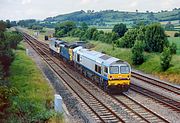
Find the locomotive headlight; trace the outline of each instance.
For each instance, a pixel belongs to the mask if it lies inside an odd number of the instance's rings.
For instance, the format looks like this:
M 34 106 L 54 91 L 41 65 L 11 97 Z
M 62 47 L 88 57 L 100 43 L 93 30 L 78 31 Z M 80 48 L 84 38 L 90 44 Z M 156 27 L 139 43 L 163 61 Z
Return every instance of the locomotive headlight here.
M 110 80 L 112 80 L 112 76 L 110 76 Z

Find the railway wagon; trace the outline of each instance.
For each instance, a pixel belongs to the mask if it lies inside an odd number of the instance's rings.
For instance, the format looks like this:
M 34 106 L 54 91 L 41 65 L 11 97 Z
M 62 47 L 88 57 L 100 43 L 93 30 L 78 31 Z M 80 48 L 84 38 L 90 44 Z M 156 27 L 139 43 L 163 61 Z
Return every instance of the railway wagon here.
M 61 46 L 62 45 L 66 42 L 58 40 L 55 39 L 52 39 L 50 43 L 49 44 L 49 48 L 52 55 L 59 55 Z
M 127 91 L 129 88 L 130 84 L 131 70 L 130 66 L 127 62 L 121 61 L 121 60 L 96 51 L 91 50 L 82 48 L 75 48 L 77 49 L 73 50 L 73 60 L 76 68 L 78 69 L 86 76 L 97 82 L 98 85 L 104 88 L 105 91 L 114 90 L 118 91 L 119 92 Z
M 60 45 L 60 55 L 64 58 L 65 58 L 66 61 L 73 62 L 73 49 L 79 46 L 78 44 L 72 43 L 65 43 L 62 45 Z

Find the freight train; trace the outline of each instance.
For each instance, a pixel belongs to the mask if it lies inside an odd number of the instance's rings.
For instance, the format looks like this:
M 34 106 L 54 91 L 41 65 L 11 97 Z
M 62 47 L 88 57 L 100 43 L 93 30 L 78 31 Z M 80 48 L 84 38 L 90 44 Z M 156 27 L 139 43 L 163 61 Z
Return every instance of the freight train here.
M 103 53 L 92 50 L 85 48 L 83 42 L 67 43 L 67 42 L 54 39 L 50 41 L 49 46 L 50 51 L 52 55 L 56 55 L 72 65 L 79 71 L 94 82 L 106 91 L 110 92 L 115 90 L 117 92 L 127 92 L 130 86 L 131 70 L 131 69 L 130 65 L 126 62 L 116 58 Z

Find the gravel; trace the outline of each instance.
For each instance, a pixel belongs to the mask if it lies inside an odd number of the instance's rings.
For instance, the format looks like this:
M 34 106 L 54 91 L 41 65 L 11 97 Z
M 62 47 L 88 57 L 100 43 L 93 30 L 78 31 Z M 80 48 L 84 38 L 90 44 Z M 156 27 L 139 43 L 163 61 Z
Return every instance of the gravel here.
M 152 99 L 137 93 L 131 90 L 129 90 L 127 94 L 135 100 L 143 105 L 149 109 L 163 117 L 169 121 L 169 122 L 174 123 L 179 123 L 180 119 L 180 113 L 178 113 L 175 111 L 173 111 L 173 110 L 166 107 Z

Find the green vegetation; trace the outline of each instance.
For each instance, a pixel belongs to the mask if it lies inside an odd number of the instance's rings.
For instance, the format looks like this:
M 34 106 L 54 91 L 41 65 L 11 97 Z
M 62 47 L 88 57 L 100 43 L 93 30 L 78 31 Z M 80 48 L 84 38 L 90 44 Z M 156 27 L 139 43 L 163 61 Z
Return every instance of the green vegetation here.
M 133 64 L 138 65 L 142 64 L 144 62 L 144 58 L 143 51 L 144 51 L 143 42 L 142 41 L 138 41 L 138 39 L 132 48 L 132 60 Z
M 68 20 L 68 22 L 57 24 L 57 27 L 55 29 L 55 36 L 58 36 L 56 37 L 61 38 L 65 36 L 79 37 L 79 39 L 84 41 L 89 40 L 94 40 L 98 41 L 98 40 L 103 42 L 110 43 L 115 42 L 116 39 L 117 41 L 118 35 L 118 34 L 114 32 L 111 32 L 105 33 L 102 31 L 98 31 L 96 28 L 92 27 L 88 28 L 87 25 L 85 29 L 81 23 L 81 26 L 79 27 L 77 27 L 74 22 L 69 22 Z
M 162 11 L 158 13 L 155 14 L 155 18 L 158 18 L 159 21 L 165 21 L 176 20 L 180 20 L 178 19 L 180 15 L 180 9 L 175 8 L 175 9 L 172 10 L 174 11 Z
M 111 10 L 107 10 L 96 12 L 93 10 L 89 10 L 86 12 L 82 10 L 67 14 L 61 15 L 59 15 L 55 17 L 50 17 L 45 19 L 44 22 L 56 22 L 73 21 L 77 23 L 85 22 L 89 25 L 94 25 L 100 27 L 112 27 L 116 24 L 121 23 L 128 25 L 128 27 L 132 27 L 135 24 L 139 23 L 139 21 L 142 21 L 148 24 L 152 22 L 168 21 L 179 20 L 180 10 L 180 9 L 174 9 L 171 11 L 164 11 L 162 10 L 161 12 L 155 13 L 147 11 L 148 12 L 138 12 L 138 10 L 134 12 L 118 11 Z
M 117 58 L 119 58 L 130 63 L 133 67 L 134 68 L 146 72 L 144 73 L 148 73 L 156 75 L 162 79 L 170 81 L 173 83 L 177 83 L 180 84 L 180 77 L 179 79 L 180 71 L 180 63 L 179 65 L 180 60 L 180 56 L 178 55 L 173 55 L 170 63 L 170 67 L 164 72 L 162 72 L 162 69 L 160 63 L 160 53 L 150 53 L 144 52 L 144 61 L 141 65 L 135 66 L 131 63 L 133 63 L 131 59 L 132 58 L 132 54 L 131 49 L 125 48 L 115 48 L 115 50 L 114 51 L 112 46 L 113 45 L 111 45 L 97 41 L 89 41 L 95 46 L 91 49 L 98 51 L 103 52 L 109 55 L 113 56 Z
M 11 67 L 11 75 L 9 79 L 12 82 L 11 85 L 12 86 L 18 90 L 18 94 L 16 96 L 12 96 L 11 98 L 12 102 L 12 106 L 11 107 L 12 113 L 10 118 L 9 121 L 14 122 L 42 122 L 46 121 L 51 117 L 52 117 L 54 113 L 51 109 L 53 97 L 53 93 L 52 89 L 48 83 L 44 78 L 42 74 L 38 68 L 37 68 L 35 63 L 26 55 L 25 50 L 21 44 L 16 52 L 16 57 Z
M 12 106 L 12 101 L 10 101 L 10 98 L 13 96 L 17 95 L 17 89 L 13 87 L 11 87 L 11 84 L 8 79 L 9 73 L 9 68 L 11 64 L 14 59 L 14 54 L 12 48 L 16 48 L 18 43 L 22 40 L 22 38 L 20 34 L 16 32 L 12 32 L 6 31 L 6 28 L 7 26 L 10 27 L 9 22 L 10 21 L 7 21 L 8 23 L 1 21 L 0 22 L 0 118 L 3 123 L 5 118 L 6 119 L 9 117 L 7 117 L 10 112 L 9 109 L 10 106 Z
M 120 24 L 116 24 L 112 30 L 113 32 L 117 33 L 119 37 L 120 37 L 124 36 L 125 32 L 129 29 L 127 29 L 125 24 L 121 23 Z
M 98 31 L 96 28 L 92 27 L 88 28 L 88 27 L 84 22 L 85 27 L 76 27 L 75 22 L 71 22 L 67 21 L 69 22 L 60 23 L 55 29 L 55 35 L 60 38 L 66 36 L 79 37 L 79 39 L 84 41 L 91 40 L 99 41 L 111 44 L 113 44 L 113 51 L 114 49 L 114 44 L 117 44 L 118 47 L 127 48 L 132 48 L 133 46 L 132 53 L 133 53 L 132 58 L 133 64 L 137 65 L 142 64 L 144 60 L 143 51 L 152 52 L 162 52 L 164 47 L 170 47 L 171 51 L 172 55 L 176 53 L 176 44 L 174 43 L 170 45 L 165 34 L 165 32 L 161 25 L 158 23 L 151 24 L 146 26 L 143 25 L 145 24 L 141 24 L 135 28 L 127 31 L 126 25 L 124 24 L 119 24 L 115 25 L 112 31 L 113 32 L 110 32 L 106 33 L 102 31 Z M 136 41 L 140 41 L 137 44 Z M 164 70 L 168 69 L 166 68 L 167 69 L 162 69 Z
M 170 20 L 165 26 L 165 29 L 168 30 L 174 30 L 174 26 L 175 25 L 171 24 Z
M 154 52 L 161 52 L 163 51 L 163 47 L 166 46 L 168 46 L 168 42 L 166 37 L 164 29 L 162 28 L 160 24 L 150 24 L 152 25 L 148 25 L 145 32 L 145 51 Z
M 177 36 L 176 38 L 172 37 L 163 37 L 165 36 L 164 31 L 160 25 L 158 24 L 151 24 L 151 25 L 144 26 L 146 25 L 140 25 L 138 26 L 134 29 L 129 29 L 122 38 L 112 41 L 113 40 L 107 41 L 111 39 L 107 32 L 104 32 L 102 29 L 98 30 L 95 29 L 90 27 L 89 28 L 82 31 L 81 26 L 77 27 L 69 32 L 70 33 L 67 33 L 68 37 L 61 37 L 61 39 L 70 42 L 76 41 L 80 39 L 82 39 L 79 34 L 83 34 L 86 41 L 90 43 L 90 47 L 94 46 L 94 48 L 93 49 L 98 51 L 103 52 L 112 56 L 119 58 L 128 62 L 135 68 L 139 70 L 141 70 L 147 73 L 149 73 L 157 75 L 161 78 L 163 79 L 167 79 L 172 82 L 176 83 L 180 82 L 179 76 L 180 72 L 180 64 L 179 66 L 180 59 L 179 55 L 173 55 L 170 64 L 169 68 L 164 72 L 163 71 L 160 62 L 161 64 L 160 55 L 160 51 L 156 52 L 143 52 L 144 58 L 143 62 L 144 61 L 141 65 L 135 66 L 133 65 L 132 54 L 131 49 L 126 48 L 122 48 L 114 47 L 114 49 L 112 45 L 113 43 L 111 42 L 117 42 L 117 46 L 122 47 L 118 45 L 118 42 L 124 38 L 124 36 L 126 40 L 129 39 L 130 41 L 134 41 L 134 43 L 138 40 L 145 42 L 146 38 L 145 39 L 147 29 L 149 29 L 149 33 L 150 33 L 155 36 L 154 37 L 150 37 L 154 40 L 160 41 L 160 44 L 165 44 L 169 47 L 171 47 L 173 41 L 177 46 L 177 48 L 176 53 L 179 54 L 180 46 L 179 39 Z M 89 36 L 91 39 L 86 38 L 86 31 L 89 30 L 91 36 Z M 126 38 L 126 33 L 130 33 Z M 143 47 L 146 45 L 143 43 Z M 173 31 L 167 31 L 169 32 L 167 33 L 171 32 Z M 106 44 L 104 43 L 109 43 L 110 44 Z M 169 40 L 169 44 L 168 42 L 167 40 Z M 112 33 L 112 32 L 113 31 L 109 32 Z M 132 32 L 132 33 L 129 32 L 133 31 Z M 164 43 L 161 42 L 164 41 Z M 129 42 L 128 40 L 127 43 Z M 157 41 L 155 44 L 156 45 Z M 133 44 L 132 47 L 134 46 Z M 165 46 L 160 46 L 163 47 Z
M 67 33 L 76 28 L 76 24 L 74 22 L 68 21 L 63 23 L 58 23 L 55 29 L 55 36 L 60 37 L 68 36 L 67 35 Z
M 117 40 L 116 43 L 118 47 L 127 48 L 132 48 L 134 44 L 138 33 L 137 29 L 132 29 L 134 30 L 128 30 L 123 37 Z
M 163 50 L 163 52 L 161 54 L 161 66 L 163 70 L 164 71 L 168 69 L 170 64 L 170 62 L 172 58 L 172 57 L 171 53 L 170 48 L 166 48 L 166 46 Z
M 168 39 L 172 45 L 172 43 L 175 43 L 177 47 L 176 53 L 179 55 L 180 55 L 180 37 L 169 37 Z
M 25 50 L 22 45 L 18 46 L 18 45 L 22 39 L 22 35 L 19 33 L 10 29 L 6 30 L 6 26 L 11 22 L 7 21 L 7 23 L 0 21 L 0 116 L 1 122 L 44 122 L 48 120 L 55 114 L 51 111 L 52 103 L 52 94 L 53 96 L 52 88 L 50 88 L 48 83 L 44 80 L 42 75 L 36 66 L 34 62 L 25 54 Z

